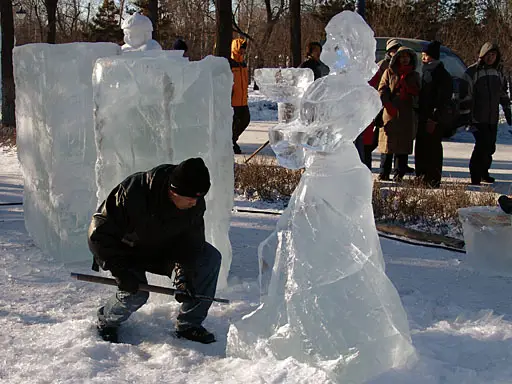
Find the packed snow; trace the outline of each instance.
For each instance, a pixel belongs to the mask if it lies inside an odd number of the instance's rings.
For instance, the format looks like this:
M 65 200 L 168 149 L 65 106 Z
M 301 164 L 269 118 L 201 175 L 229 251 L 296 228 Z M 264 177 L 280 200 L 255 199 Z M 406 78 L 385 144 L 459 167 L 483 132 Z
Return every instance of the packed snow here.
M 23 226 L 23 206 L 1 206 L 0 211 L 0 245 L 2 252 L 0 263 L 0 322 L 2 329 L 0 340 L 0 380 L 4 383 L 134 383 L 328 383 L 322 371 L 291 359 L 280 361 L 268 359 L 248 360 L 225 357 L 226 338 L 229 325 L 256 308 L 259 303 L 257 246 L 274 230 L 278 216 L 263 214 L 234 213 L 231 220 L 230 238 L 234 249 L 229 288 L 216 294 L 232 300 L 230 305 L 214 304 L 205 323 L 218 337 L 218 343 L 206 345 L 176 339 L 170 335 L 179 305 L 170 298 L 167 304 L 148 303 L 125 324 L 120 336 L 123 343 L 115 345 L 102 341 L 95 332 L 95 312 L 103 300 L 111 294 L 113 288 L 73 281 L 69 277 L 69 271 L 89 273 L 90 263 L 79 263 L 73 269 L 44 254 L 36 247 Z M 449 384 L 510 383 L 512 379 L 512 315 L 511 278 L 485 277 L 465 269 L 459 262 L 465 255 L 427 247 L 419 247 L 381 239 L 387 274 L 398 290 L 408 316 L 412 337 L 419 359 L 414 365 L 382 375 L 370 383 L 377 384 Z M 0 202 L 21 202 L 23 181 L 15 151 L 0 148 Z M 250 204 L 237 198 L 236 206 L 242 208 Z

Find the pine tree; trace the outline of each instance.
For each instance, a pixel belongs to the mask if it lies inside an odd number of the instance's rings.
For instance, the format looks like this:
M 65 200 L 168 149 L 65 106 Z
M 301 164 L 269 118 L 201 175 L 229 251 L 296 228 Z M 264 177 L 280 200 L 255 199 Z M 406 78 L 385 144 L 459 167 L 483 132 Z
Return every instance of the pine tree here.
M 119 25 L 119 18 L 120 10 L 115 4 L 113 0 L 104 0 L 102 5 L 98 9 L 96 16 L 94 17 L 90 26 L 89 40 L 97 42 L 108 42 L 121 43 L 123 39 L 123 32 Z

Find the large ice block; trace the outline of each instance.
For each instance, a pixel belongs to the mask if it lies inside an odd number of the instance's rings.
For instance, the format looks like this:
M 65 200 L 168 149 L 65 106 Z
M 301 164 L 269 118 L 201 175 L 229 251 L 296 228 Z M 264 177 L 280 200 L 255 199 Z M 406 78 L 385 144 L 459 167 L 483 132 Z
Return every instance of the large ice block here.
M 218 288 L 226 287 L 231 258 L 231 248 L 228 236 L 229 224 L 233 202 L 234 164 L 231 136 L 232 110 L 230 103 L 232 84 L 232 74 L 227 60 L 210 56 L 200 61 L 192 62 L 171 55 L 155 54 L 144 56 L 123 54 L 122 56 L 98 60 L 94 71 L 95 133 L 98 157 L 96 167 L 98 202 L 102 201 L 113 187 L 131 173 L 147 170 L 161 163 L 178 163 L 189 157 L 202 157 L 210 171 L 212 186 L 206 197 L 207 210 L 205 218 L 207 240 L 220 250 L 223 258 Z
M 512 277 L 512 216 L 505 213 L 498 207 L 479 207 L 474 207 L 462 208 L 458 210 L 459 217 L 462 224 L 466 251 L 466 257 L 463 258 L 463 262 L 474 269 L 485 274 L 492 275 Z
M 24 214 L 26 228 L 37 245 L 51 255 L 66 262 L 90 260 L 91 256 L 87 246 L 87 229 L 97 202 L 94 166 L 96 158 L 93 124 L 92 72 L 94 63 L 100 57 L 120 55 L 120 46 L 110 43 L 72 43 L 68 44 L 29 44 L 14 48 L 14 62 L 16 94 L 17 140 L 18 155 L 24 179 Z
M 361 162 L 353 142 L 357 136 L 373 119 L 382 106 L 377 92 L 367 84 L 364 63 L 375 59 L 373 50 L 363 54 L 349 57 L 345 63 L 346 67 L 340 67 L 330 75 L 316 81 L 306 91 L 301 101 L 299 119 L 287 124 L 279 124 L 269 134 L 271 142 L 281 165 L 295 168 L 303 165 L 306 170 L 275 230 L 259 247 L 260 266 L 273 267 L 268 292 L 257 309 L 229 327 L 227 349 L 228 356 L 255 358 L 269 355 L 277 359 L 292 357 L 325 370 L 335 383 L 363 383 L 384 372 L 412 361 L 415 355 L 409 332 L 408 320 L 396 289 L 386 275 L 384 261 L 375 225 L 372 206 L 372 174 Z M 350 12 L 343 12 L 341 17 L 335 16 L 332 22 L 344 20 L 341 30 L 355 28 L 348 40 L 334 41 L 339 51 L 370 45 L 374 35 L 368 25 L 360 23 L 360 16 Z M 340 34 L 331 28 L 331 21 L 327 28 L 335 35 Z M 354 41 L 355 36 L 364 36 L 363 41 Z M 259 279 L 263 284 L 266 277 L 262 274 Z

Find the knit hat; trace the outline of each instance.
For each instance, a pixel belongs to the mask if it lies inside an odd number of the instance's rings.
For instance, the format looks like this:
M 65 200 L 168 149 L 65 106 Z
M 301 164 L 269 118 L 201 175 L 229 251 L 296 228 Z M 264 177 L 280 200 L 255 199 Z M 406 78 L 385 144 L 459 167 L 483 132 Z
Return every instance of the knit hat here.
M 182 196 L 199 198 L 206 195 L 210 187 L 210 177 L 208 169 L 201 158 L 191 158 L 182 162 L 175 167 L 169 178 L 169 188 L 177 194 Z
M 441 43 L 438 41 L 432 41 L 423 48 L 422 52 L 426 53 L 427 54 L 431 57 L 436 60 L 440 60 L 440 51 Z
M 388 39 L 386 43 L 386 52 L 387 52 L 393 49 L 399 49 L 402 45 L 399 40 L 395 39 Z
M 182 50 L 185 52 L 189 51 L 188 50 L 188 47 L 186 43 L 181 39 L 178 39 L 174 42 L 172 50 Z

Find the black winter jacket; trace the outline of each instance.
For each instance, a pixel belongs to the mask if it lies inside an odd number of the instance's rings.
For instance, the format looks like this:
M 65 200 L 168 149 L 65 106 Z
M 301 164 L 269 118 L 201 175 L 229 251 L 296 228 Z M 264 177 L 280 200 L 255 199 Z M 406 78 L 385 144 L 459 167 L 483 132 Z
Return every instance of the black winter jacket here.
M 314 80 L 316 80 L 329 74 L 330 70 L 328 66 L 322 62 L 316 60 L 311 57 L 308 58 L 308 59 L 301 64 L 299 68 L 308 68 L 312 70 L 314 74 Z
M 499 117 L 499 105 L 501 104 L 504 110 L 510 108 L 510 100 L 508 94 L 508 85 L 501 70 L 501 55 L 497 46 L 487 43 L 482 46 L 478 61 L 467 69 L 464 78 L 461 84 L 460 94 L 461 100 L 460 110 L 462 115 L 469 115 L 472 123 L 497 124 Z M 496 62 L 491 66 L 487 66 L 481 59 L 487 53 L 492 50 L 496 50 L 497 54 Z
M 447 124 L 451 123 L 448 109 L 449 109 L 453 91 L 452 78 L 445 68 L 442 62 L 438 62 L 434 69 L 430 70 L 426 70 L 428 64 L 424 64 L 424 69 L 422 77 L 422 84 L 419 96 L 419 122 L 423 123 L 430 119 L 443 126 Z
M 168 193 L 169 176 L 176 165 L 164 164 L 145 172 L 134 173 L 115 187 L 93 216 L 88 233 L 89 246 L 94 256 L 95 263 L 105 270 L 116 269 L 136 268 L 163 275 L 170 275 L 176 261 L 185 268 L 189 270 L 196 257 L 202 252 L 205 243 L 204 222 L 205 203 L 204 198 L 199 198 L 195 207 L 185 210 L 179 210 L 169 198 Z

